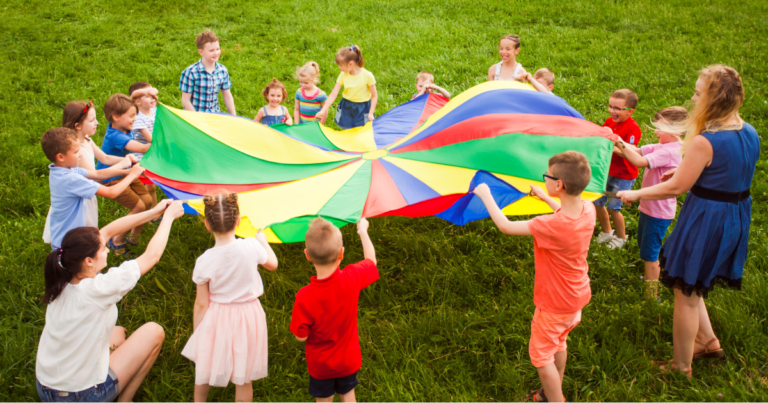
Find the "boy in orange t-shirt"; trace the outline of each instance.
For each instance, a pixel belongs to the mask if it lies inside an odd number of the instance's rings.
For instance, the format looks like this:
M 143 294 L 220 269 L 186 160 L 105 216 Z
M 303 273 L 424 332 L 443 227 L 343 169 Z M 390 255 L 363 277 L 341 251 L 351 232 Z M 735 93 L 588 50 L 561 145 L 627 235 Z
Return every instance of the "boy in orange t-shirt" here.
M 547 203 L 553 210 L 555 214 L 539 216 L 529 221 L 510 221 L 496 204 L 487 185 L 480 185 L 473 191 L 484 203 L 497 227 L 506 235 L 533 236 L 535 263 L 534 303 L 536 309 L 532 320 L 529 353 L 532 363 L 536 367 L 543 387 L 533 391 L 527 397 L 534 401 L 563 401 L 562 383 L 567 356 L 566 341 L 568 334 L 580 322 L 582 309 L 591 299 L 587 260 L 588 249 L 595 225 L 596 214 L 593 204 L 581 199 L 581 194 L 591 179 L 591 170 L 586 156 L 576 151 L 569 151 L 554 156 L 549 161 L 549 167 L 543 177 L 546 187 L 546 194 L 541 188 L 531 185 L 532 194 Z M 552 197 L 560 198 L 562 205 L 555 201 Z

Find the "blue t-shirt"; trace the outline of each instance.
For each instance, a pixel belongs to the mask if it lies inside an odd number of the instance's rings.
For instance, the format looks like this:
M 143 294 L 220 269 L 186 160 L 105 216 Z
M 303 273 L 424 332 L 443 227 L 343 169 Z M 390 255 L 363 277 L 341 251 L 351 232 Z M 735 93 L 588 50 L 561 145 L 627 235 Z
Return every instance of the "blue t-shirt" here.
M 112 127 L 109 123 L 101 148 L 104 153 L 109 155 L 124 157 L 131 152 L 124 148 L 132 138 L 131 133 L 125 133 Z M 98 161 L 97 164 L 96 169 L 103 169 L 111 167 Z M 107 183 L 113 180 L 121 178 L 117 176 L 102 181 L 102 183 Z
M 50 164 L 49 184 L 51 196 L 51 213 L 50 220 L 51 244 L 54 248 L 61 246 L 61 242 L 68 231 L 72 229 L 85 226 L 86 205 L 84 200 L 93 198 L 101 185 L 97 182 L 86 178 L 87 170 L 79 167 L 68 169 Z

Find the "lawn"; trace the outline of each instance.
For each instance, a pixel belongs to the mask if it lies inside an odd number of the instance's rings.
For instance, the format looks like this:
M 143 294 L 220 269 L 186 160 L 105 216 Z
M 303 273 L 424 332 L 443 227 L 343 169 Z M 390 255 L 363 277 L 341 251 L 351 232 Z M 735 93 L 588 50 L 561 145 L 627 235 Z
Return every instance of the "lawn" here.
M 497 44 L 502 34 L 517 33 L 523 40 L 518 60 L 530 71 L 547 66 L 557 74 L 555 91 L 592 122 L 604 122 L 608 95 L 618 88 L 632 88 L 641 98 L 634 117 L 643 127 L 643 143 L 655 141 L 645 125 L 659 108 L 688 103 L 699 69 L 714 63 L 726 63 L 742 73 L 747 95 L 741 116 L 761 133 L 768 131 L 768 45 L 768 3 L 761 1 L 551 1 L 530 2 L 405 0 L 401 1 L 291 1 L 267 2 L 162 0 L 153 2 L 8 0 L 0 9 L 0 125 L 0 278 L 0 401 L 35 401 L 35 354 L 45 318 L 43 266 L 49 247 L 41 238 L 49 201 L 47 161 L 38 144 L 43 131 L 60 125 L 63 106 L 70 100 L 95 100 L 101 122 L 96 140 L 100 143 L 107 124 L 99 112 L 108 97 L 143 79 L 160 89 L 160 102 L 181 108 L 178 80 L 182 69 L 198 60 L 193 37 L 207 26 L 218 32 L 224 52 L 220 60 L 230 71 L 238 114 L 252 118 L 265 103 L 260 90 L 274 76 L 286 83 L 290 94 L 299 86 L 292 73 L 309 59 L 320 62 L 324 90 L 330 92 L 338 70 L 332 62 L 336 49 L 353 42 L 363 48 L 367 68 L 375 75 L 380 96 L 376 115 L 411 99 L 418 71 L 431 70 L 439 84 L 455 95 L 486 79 L 488 66 L 498 61 Z M 531 239 L 502 236 L 489 219 L 459 227 L 436 218 L 373 218 L 371 228 L 382 278 L 361 294 L 359 324 L 364 363 L 359 375 L 358 399 L 370 401 L 518 401 L 540 384 L 527 352 L 532 305 L 534 263 Z M 569 401 L 768 401 L 768 262 L 766 258 L 766 161 L 759 161 L 753 185 L 753 224 L 742 292 L 715 290 L 708 301 L 712 323 L 726 351 L 727 360 L 694 364 L 692 381 L 679 374 L 662 374 L 651 363 L 672 356 L 672 294 L 664 289 L 661 304 L 643 298 L 642 265 L 635 241 L 619 252 L 593 245 L 589 258 L 593 301 L 583 310 L 583 322 L 571 333 L 564 391 Z M 149 320 L 163 325 L 167 335 L 161 356 L 137 395 L 136 400 L 190 401 L 193 394 L 194 365 L 179 354 L 191 334 L 195 287 L 190 278 L 196 257 L 214 244 L 199 217 L 187 216 L 175 223 L 167 249 L 160 263 L 119 303 L 119 324 L 131 331 Z M 314 274 L 298 243 L 275 246 L 281 264 L 277 272 L 263 272 L 265 293 L 261 298 L 269 323 L 269 377 L 254 383 L 255 400 L 310 401 L 304 349 L 288 331 L 294 295 Z M 351 225 L 343 229 L 348 264 L 363 257 L 359 242 Z M 117 203 L 103 199 L 99 201 L 101 226 L 127 213 Z M 234 387 L 212 390 L 210 400 L 233 400 Z M 631 237 L 637 228 L 637 207 L 625 210 Z

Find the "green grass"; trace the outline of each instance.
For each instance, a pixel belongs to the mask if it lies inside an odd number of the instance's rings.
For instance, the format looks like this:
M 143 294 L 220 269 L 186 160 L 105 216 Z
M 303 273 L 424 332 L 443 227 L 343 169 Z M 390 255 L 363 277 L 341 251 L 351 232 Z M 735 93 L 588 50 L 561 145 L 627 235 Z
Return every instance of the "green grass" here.
M 285 81 L 290 93 L 298 87 L 293 70 L 310 59 L 320 62 L 324 89 L 329 92 L 338 70 L 333 65 L 334 50 L 353 41 L 363 48 L 368 68 L 378 78 L 379 114 L 411 98 L 416 72 L 430 70 L 440 85 L 457 94 L 484 80 L 489 66 L 497 61 L 496 43 L 503 34 L 518 33 L 524 43 L 518 60 L 530 71 L 549 66 L 557 75 L 555 91 L 593 122 L 603 123 L 608 94 L 621 87 L 635 90 L 641 99 L 634 117 L 642 124 L 661 107 L 683 104 L 691 97 L 698 69 L 715 62 L 731 65 L 742 74 L 748 96 L 741 115 L 762 133 L 768 129 L 767 68 L 768 3 L 757 1 L 571 1 L 501 2 L 497 0 L 458 1 L 297 1 L 268 3 L 176 1 L 134 2 L 9 0 L 0 9 L 0 156 L 0 327 L 0 400 L 37 400 L 34 381 L 36 347 L 44 324 L 43 263 L 49 247 L 40 240 L 49 202 L 47 163 L 38 143 L 43 131 L 59 125 L 66 101 L 94 99 L 100 107 L 112 93 L 126 92 L 132 82 L 145 79 L 160 89 L 160 102 L 180 108 L 179 74 L 198 58 L 193 41 L 196 33 L 209 26 L 219 34 L 224 53 L 220 61 L 230 69 L 238 114 L 252 117 L 265 102 L 259 92 L 273 76 Z M 359 324 L 364 361 L 356 394 L 360 400 L 396 401 L 403 400 L 520 400 L 540 383 L 526 353 L 532 314 L 533 260 L 531 239 L 501 236 L 488 219 L 457 228 L 439 219 L 380 218 L 371 220 L 382 278 L 361 294 Z M 766 161 L 760 160 L 753 185 L 754 217 L 742 292 L 714 291 L 708 301 L 713 325 L 728 355 L 727 361 L 695 364 L 693 381 L 677 374 L 660 374 L 651 361 L 671 357 L 672 294 L 664 289 L 662 305 L 644 300 L 639 279 L 643 267 L 634 241 L 622 252 L 592 246 L 589 259 L 593 301 L 584 309 L 583 322 L 571 333 L 564 391 L 569 400 L 642 401 L 744 401 L 767 400 L 768 364 L 768 280 L 766 256 Z M 163 325 L 167 335 L 161 355 L 135 399 L 190 401 L 195 368 L 179 354 L 191 333 L 195 289 L 190 276 L 196 257 L 214 243 L 198 217 L 185 217 L 175 223 L 168 248 L 160 263 L 119 303 L 119 324 L 131 330 L 150 320 Z M 303 347 L 287 330 L 295 293 L 314 273 L 302 254 L 303 244 L 275 246 L 281 265 L 276 273 L 262 273 L 266 291 L 262 298 L 269 324 L 269 378 L 253 383 L 256 400 L 310 400 Z M 127 212 L 113 201 L 100 200 L 102 226 Z M 350 227 L 343 230 L 349 263 L 362 257 L 358 239 Z M 210 399 L 232 400 L 235 388 L 213 389 Z M 630 235 L 637 229 L 637 209 L 625 211 Z M 107 123 L 100 116 L 99 143 Z M 644 142 L 652 141 L 650 131 L 644 129 Z

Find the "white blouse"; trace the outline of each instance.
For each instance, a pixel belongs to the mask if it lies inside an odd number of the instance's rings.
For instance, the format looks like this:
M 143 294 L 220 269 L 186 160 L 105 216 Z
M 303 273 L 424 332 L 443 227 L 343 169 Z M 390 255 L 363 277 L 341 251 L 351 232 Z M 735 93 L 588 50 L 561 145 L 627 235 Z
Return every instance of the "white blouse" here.
M 117 320 L 118 312 L 116 303 L 134 287 L 141 276 L 139 265 L 135 260 L 130 260 L 110 269 L 106 274 L 99 274 L 94 278 L 83 279 L 79 284 L 68 284 L 58 298 L 47 306 L 45 325 L 39 343 L 36 364 L 36 377 L 42 385 L 58 390 L 73 392 L 80 391 L 104 382 L 108 374 L 109 364 L 109 342 Z

